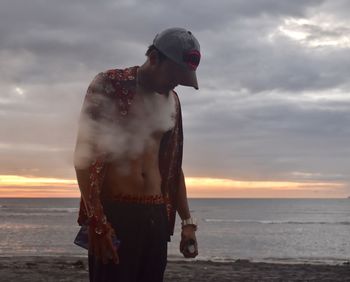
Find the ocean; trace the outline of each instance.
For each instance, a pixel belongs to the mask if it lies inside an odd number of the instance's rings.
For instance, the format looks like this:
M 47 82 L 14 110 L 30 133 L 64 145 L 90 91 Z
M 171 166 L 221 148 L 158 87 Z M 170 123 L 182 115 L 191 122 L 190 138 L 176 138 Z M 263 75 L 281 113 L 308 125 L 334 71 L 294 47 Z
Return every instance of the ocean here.
M 247 259 L 253 261 L 282 262 L 289 263 L 328 263 L 333 264 L 345 262 L 350 260 L 350 199 L 189 199 L 189 203 L 192 214 L 197 220 L 199 225 L 197 235 L 199 247 L 199 260 L 225 261 L 233 261 L 239 259 Z M 0 256 L 87 256 L 87 252 L 72 243 L 79 228 L 76 222 L 78 213 L 79 199 L 54 198 L 46 199 L 9 199 L 1 198 L 0 203 Z M 180 226 L 180 221 L 177 217 L 175 234 L 169 244 L 168 254 L 169 260 L 182 260 L 183 258 L 179 252 Z

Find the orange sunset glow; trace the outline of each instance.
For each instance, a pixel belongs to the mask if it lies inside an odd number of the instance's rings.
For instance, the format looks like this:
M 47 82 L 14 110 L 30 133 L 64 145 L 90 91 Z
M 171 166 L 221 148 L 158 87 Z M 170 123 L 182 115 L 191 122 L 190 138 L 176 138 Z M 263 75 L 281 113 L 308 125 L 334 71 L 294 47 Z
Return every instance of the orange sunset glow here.
M 79 192 L 76 180 L 62 179 L 54 178 L 32 177 L 21 176 L 15 175 L 0 175 L 0 197 L 79 197 Z
M 189 197 L 200 198 L 200 197 L 209 198 L 278 198 L 286 198 L 317 197 L 321 198 L 328 197 L 344 197 L 344 184 L 340 183 L 318 182 L 302 182 L 280 181 L 241 181 L 230 179 L 195 177 L 186 177 L 187 192 Z M 75 179 L 67 179 L 36 177 L 31 177 L 15 175 L 0 175 L 0 197 L 79 197 L 80 193 Z

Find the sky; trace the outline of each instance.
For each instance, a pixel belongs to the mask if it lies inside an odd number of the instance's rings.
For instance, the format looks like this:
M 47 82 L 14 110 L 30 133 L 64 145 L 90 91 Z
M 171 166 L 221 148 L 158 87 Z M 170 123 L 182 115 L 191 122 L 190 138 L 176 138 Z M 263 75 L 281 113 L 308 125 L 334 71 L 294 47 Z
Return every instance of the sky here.
M 350 2 L 343 0 L 251 0 L 204 1 L 200 0 L 157 1 L 123 0 L 112 1 L 70 0 L 53 1 L 47 0 L 1 0 L 0 8 L 0 197 L 79 197 L 73 162 L 73 153 L 82 103 L 88 85 L 96 74 L 107 69 L 120 68 L 143 64 L 146 59 L 145 52 L 157 33 L 169 27 L 182 27 L 190 30 L 200 42 L 202 57 L 197 73 L 200 91 L 181 86 L 175 89 L 181 99 L 185 139 L 183 165 L 189 197 L 206 197 L 321 198 L 348 197 L 350 193 L 350 149 L 348 145 L 350 137 L 350 21 L 348 15 Z

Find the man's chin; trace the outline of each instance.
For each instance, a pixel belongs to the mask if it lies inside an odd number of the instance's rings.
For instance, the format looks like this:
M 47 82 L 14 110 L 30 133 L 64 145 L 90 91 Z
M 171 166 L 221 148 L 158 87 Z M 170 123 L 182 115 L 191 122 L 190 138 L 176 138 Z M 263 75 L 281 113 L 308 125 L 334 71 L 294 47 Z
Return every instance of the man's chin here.
M 161 90 L 156 92 L 162 95 L 168 95 L 169 93 L 172 89 L 167 89 L 169 90 Z

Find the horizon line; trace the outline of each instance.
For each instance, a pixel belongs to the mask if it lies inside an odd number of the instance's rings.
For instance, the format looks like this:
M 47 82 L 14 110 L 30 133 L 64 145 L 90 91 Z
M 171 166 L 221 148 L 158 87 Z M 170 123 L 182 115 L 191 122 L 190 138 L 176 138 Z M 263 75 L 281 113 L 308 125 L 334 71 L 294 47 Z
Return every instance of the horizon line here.
M 349 199 L 350 197 L 350 196 L 348 197 L 187 197 L 187 199 Z M 32 196 L 26 197 L 4 197 L 0 196 L 0 199 L 79 199 L 82 197 L 36 197 Z

